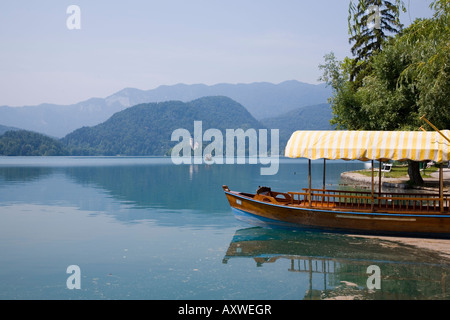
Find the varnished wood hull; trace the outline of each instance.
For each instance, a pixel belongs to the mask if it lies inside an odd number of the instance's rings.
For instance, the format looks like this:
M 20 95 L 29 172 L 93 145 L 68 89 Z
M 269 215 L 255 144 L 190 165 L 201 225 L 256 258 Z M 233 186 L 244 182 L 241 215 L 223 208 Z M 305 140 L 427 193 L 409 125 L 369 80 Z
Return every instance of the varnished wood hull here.
M 324 209 L 303 207 L 287 204 L 276 204 L 256 200 L 249 194 L 242 193 L 225 190 L 225 194 L 236 217 L 243 220 L 251 220 L 252 224 L 307 229 L 317 229 L 342 232 L 370 234 L 382 234 L 387 235 L 444 238 L 450 238 L 450 215 L 446 213 L 432 212 L 433 213 L 413 212 L 400 213 L 377 211 Z

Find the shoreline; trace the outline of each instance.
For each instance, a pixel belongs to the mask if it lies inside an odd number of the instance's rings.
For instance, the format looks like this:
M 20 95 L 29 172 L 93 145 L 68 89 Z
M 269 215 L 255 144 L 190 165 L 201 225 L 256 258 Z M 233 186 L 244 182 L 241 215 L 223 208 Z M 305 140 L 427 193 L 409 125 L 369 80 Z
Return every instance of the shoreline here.
M 357 237 L 372 238 L 398 243 L 415 247 L 419 250 L 428 250 L 436 253 L 445 261 L 450 261 L 450 239 L 418 238 L 403 237 L 387 236 L 372 236 L 356 235 Z M 433 172 L 430 178 L 424 178 L 425 185 L 421 186 L 411 186 L 406 182 L 410 181 L 408 176 L 400 178 L 382 178 L 382 188 L 395 188 L 403 190 L 409 189 L 438 192 L 439 188 L 439 172 Z M 371 177 L 368 177 L 355 171 L 341 173 L 341 178 L 350 185 L 366 188 L 371 188 Z M 444 188 L 444 192 L 450 192 L 450 168 L 443 168 Z M 378 174 L 374 178 L 374 185 L 378 185 Z
M 381 182 L 382 188 L 412 189 L 433 191 L 437 191 L 439 188 L 439 172 L 431 172 L 431 178 L 423 178 L 424 182 L 424 186 L 412 186 L 408 184 L 409 178 L 410 177 L 406 176 L 399 178 L 386 178 L 382 177 Z M 341 179 L 351 185 L 367 188 L 371 188 L 371 184 L 372 178 L 359 173 L 356 171 L 349 171 L 341 173 Z M 443 168 L 443 174 L 444 192 L 450 192 L 450 168 Z M 374 176 L 374 185 L 378 186 L 379 182 L 378 173 L 377 171 Z M 344 185 L 348 185 L 345 182 Z

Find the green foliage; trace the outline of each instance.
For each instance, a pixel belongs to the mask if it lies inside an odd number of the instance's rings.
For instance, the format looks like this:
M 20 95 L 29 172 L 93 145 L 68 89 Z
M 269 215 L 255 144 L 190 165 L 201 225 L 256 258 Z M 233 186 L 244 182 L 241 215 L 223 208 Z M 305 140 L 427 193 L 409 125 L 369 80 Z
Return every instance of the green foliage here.
M 375 127 L 382 130 L 415 130 L 425 124 L 420 122 L 420 116 L 425 114 L 438 128 L 450 128 L 450 52 L 449 1 L 436 1 L 435 6 L 439 3 L 443 4 L 432 19 L 418 20 L 408 28 L 404 32 L 387 43 L 382 52 L 374 56 L 372 63 L 373 72 L 364 79 L 364 84 L 356 93 L 362 101 L 363 109 L 371 116 L 371 120 Z M 388 118 L 384 113 L 389 114 Z
M 105 122 L 93 127 L 84 127 L 73 132 L 61 140 L 69 148 L 72 155 L 104 155 L 111 156 L 120 155 L 137 156 L 141 155 L 150 156 L 159 156 L 166 155 L 177 142 L 171 142 L 171 135 L 174 130 L 181 128 L 186 129 L 193 135 L 194 131 L 194 121 L 202 121 L 204 131 L 210 128 L 220 129 L 225 137 L 225 130 L 240 128 L 245 130 L 249 128 L 259 129 L 263 126 L 252 117 L 244 107 L 231 99 L 224 97 L 206 97 L 187 103 L 176 101 L 142 104 L 124 110 L 115 114 Z
M 325 55 L 325 64 L 318 67 L 324 72 L 321 78 L 320 76 L 319 81 L 323 81 L 333 88 L 333 94 L 328 101 L 331 104 L 333 117 L 330 122 L 333 125 L 338 129 L 359 130 L 363 129 L 366 125 L 364 120 L 368 118 L 362 112 L 362 103 L 356 95 L 353 83 L 350 80 L 350 71 L 353 64 L 353 59 L 347 58 L 343 61 L 338 61 L 332 52 L 329 54 Z
M 354 57 L 352 68 L 350 74 L 350 80 L 355 81 L 360 85 L 362 80 L 370 71 L 370 57 L 381 50 L 384 43 L 391 35 L 396 34 L 401 31 L 402 25 L 399 18 L 400 10 L 405 8 L 401 0 L 396 0 L 395 3 L 385 0 L 358 0 L 356 5 L 353 1 L 350 1 L 349 10 L 349 29 L 350 37 L 349 42 L 353 44 L 351 51 Z
M 330 100 L 333 110 L 333 122 L 339 129 L 360 130 L 418 130 L 421 125 L 429 130 L 426 125 L 420 122 L 420 116 L 426 114 L 428 119 L 441 129 L 450 128 L 450 17 L 450 0 L 435 0 L 431 6 L 436 12 L 431 19 L 418 20 L 394 37 L 377 38 L 377 30 L 370 34 L 364 29 L 368 22 L 361 17 L 367 16 L 366 8 L 369 3 L 373 4 L 383 2 L 374 0 L 359 0 L 358 6 L 350 5 L 349 22 L 353 21 L 354 25 L 349 27 L 353 37 L 349 39 L 356 42 L 351 52 L 357 56 L 353 59 L 346 58 L 343 62 L 337 61 L 333 54 L 325 56 L 325 64 L 319 67 L 324 70 L 323 78 L 333 89 L 333 95 Z M 418 163 L 409 160 L 408 171 L 412 184 L 422 184 L 423 180 L 420 175 Z M 381 23 L 384 19 L 396 26 L 400 26 L 397 19 L 399 11 L 391 6 L 392 17 L 381 17 Z M 398 30 L 386 28 L 392 33 Z M 374 45 L 375 38 L 379 45 Z M 397 7 L 402 2 L 398 0 Z
M 333 118 L 332 123 L 341 129 L 358 130 L 416 130 L 424 123 L 420 123 L 420 116 L 426 114 L 428 119 L 438 127 L 444 129 L 450 127 L 450 42 L 450 26 L 449 22 L 450 0 L 437 0 L 431 5 L 435 10 L 435 15 L 429 19 L 418 20 L 399 34 L 385 41 L 382 50 L 373 54 L 367 62 L 369 66 L 358 84 L 351 80 L 351 74 L 355 64 L 355 59 L 347 58 L 343 61 L 337 61 L 333 54 L 325 55 L 325 65 L 318 66 L 323 70 L 322 79 L 333 87 L 333 95 L 330 100 L 333 110 Z
M 416 21 L 398 40 L 395 45 L 404 47 L 403 56 L 407 56 L 410 60 L 410 64 L 401 72 L 400 83 L 401 87 L 408 86 L 413 86 L 418 93 L 417 98 L 418 113 L 421 115 L 426 114 L 428 119 L 432 121 L 438 128 L 450 128 L 450 25 L 450 0 L 438 0 L 432 3 L 432 7 L 435 11 L 433 18 Z
M 20 130 L 18 131 L 8 131 L 0 136 L 0 155 L 9 156 L 60 156 L 67 155 L 68 153 L 60 142 L 47 136 L 30 131 Z
M 383 52 L 374 57 L 372 64 L 373 72 L 364 79 L 364 85 L 358 89 L 355 95 L 362 105 L 361 109 L 367 117 L 364 125 L 364 129 L 369 130 L 414 130 L 420 127 L 417 101 L 418 99 L 418 93 L 414 84 L 409 81 L 402 81 L 400 78 L 401 73 L 412 61 L 406 56 L 404 56 L 405 48 L 392 41 L 392 44 L 385 46 Z

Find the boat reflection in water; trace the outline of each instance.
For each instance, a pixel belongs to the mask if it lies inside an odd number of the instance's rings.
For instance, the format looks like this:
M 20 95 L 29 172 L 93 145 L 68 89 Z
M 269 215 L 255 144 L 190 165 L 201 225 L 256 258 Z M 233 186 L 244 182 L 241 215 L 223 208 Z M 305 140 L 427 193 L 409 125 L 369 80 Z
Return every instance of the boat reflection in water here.
M 263 267 L 268 264 L 285 264 L 288 272 L 303 274 L 309 279 L 309 286 L 305 291 L 304 299 L 450 299 L 450 261 L 432 250 L 422 249 L 386 238 L 362 237 L 348 235 L 254 227 L 237 230 L 222 261 L 227 264 L 231 258 L 252 258 L 258 267 Z

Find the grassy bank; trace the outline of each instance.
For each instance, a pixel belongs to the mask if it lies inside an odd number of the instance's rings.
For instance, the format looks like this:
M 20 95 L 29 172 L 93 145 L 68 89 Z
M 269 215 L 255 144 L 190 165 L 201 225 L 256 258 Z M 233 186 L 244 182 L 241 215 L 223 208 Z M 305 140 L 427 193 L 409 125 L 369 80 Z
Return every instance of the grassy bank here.
M 381 173 L 384 178 L 401 178 L 408 177 L 408 166 L 406 165 L 402 165 L 398 166 L 393 166 L 390 172 L 384 172 Z M 431 178 L 431 173 L 438 171 L 437 167 L 431 166 L 433 167 L 423 169 L 421 172 L 422 177 L 425 178 Z M 368 169 L 366 170 L 362 170 L 356 172 L 369 177 L 371 176 L 371 171 L 372 170 Z M 379 172 L 378 168 L 374 168 L 374 174 L 377 178 Z

